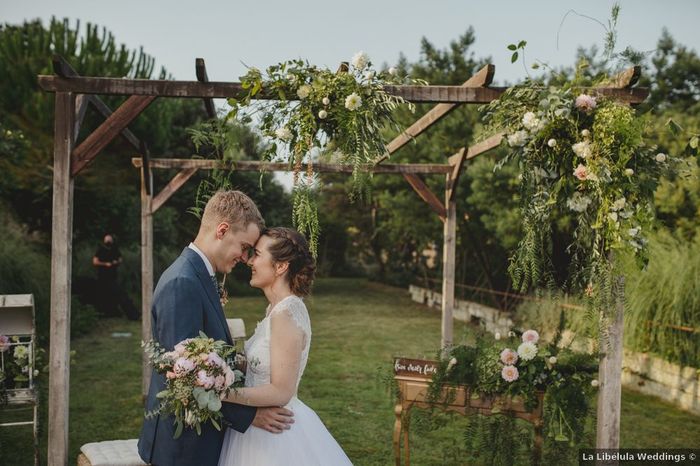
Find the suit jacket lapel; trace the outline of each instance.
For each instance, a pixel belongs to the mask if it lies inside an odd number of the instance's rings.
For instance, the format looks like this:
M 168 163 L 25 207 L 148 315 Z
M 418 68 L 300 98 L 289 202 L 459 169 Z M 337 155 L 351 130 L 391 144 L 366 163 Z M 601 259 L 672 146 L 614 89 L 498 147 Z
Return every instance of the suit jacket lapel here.
M 227 344 L 233 344 L 233 342 L 223 310 L 218 292 L 218 291 L 209 274 L 204 263 L 197 253 L 189 248 L 185 248 L 183 254 L 193 266 L 197 275 L 205 290 L 208 297 L 214 308 L 216 315 L 224 329 L 227 339 Z

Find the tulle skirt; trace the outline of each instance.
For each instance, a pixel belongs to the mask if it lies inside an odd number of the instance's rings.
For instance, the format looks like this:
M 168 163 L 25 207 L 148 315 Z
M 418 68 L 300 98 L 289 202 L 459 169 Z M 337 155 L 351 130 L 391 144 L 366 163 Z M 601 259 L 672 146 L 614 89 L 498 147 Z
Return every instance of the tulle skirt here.
M 294 412 L 294 422 L 289 429 L 280 434 L 274 434 L 251 425 L 245 433 L 241 433 L 227 428 L 219 462 L 219 466 L 321 466 L 352 465 L 348 457 L 326 428 L 316 413 L 297 398 L 293 398 L 286 407 Z

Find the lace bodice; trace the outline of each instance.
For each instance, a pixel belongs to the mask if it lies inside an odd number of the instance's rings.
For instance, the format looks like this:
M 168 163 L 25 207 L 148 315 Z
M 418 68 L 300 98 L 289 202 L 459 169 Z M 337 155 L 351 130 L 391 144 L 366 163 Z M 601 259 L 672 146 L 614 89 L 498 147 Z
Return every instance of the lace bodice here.
M 270 322 L 272 314 L 282 313 L 296 324 L 302 331 L 304 336 L 303 348 L 301 356 L 295 390 L 295 396 L 307 362 L 311 339 L 311 329 L 309 315 L 303 300 L 297 296 L 291 295 L 278 302 L 272 309 L 268 306 L 266 317 L 258 323 L 254 333 L 245 343 L 245 351 L 248 362 L 247 367 L 245 385 L 249 387 L 270 384 Z

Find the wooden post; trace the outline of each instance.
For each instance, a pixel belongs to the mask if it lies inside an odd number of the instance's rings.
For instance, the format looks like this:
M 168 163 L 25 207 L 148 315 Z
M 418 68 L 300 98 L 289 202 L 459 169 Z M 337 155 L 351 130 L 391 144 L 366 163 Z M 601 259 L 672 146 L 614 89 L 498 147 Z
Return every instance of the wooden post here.
M 55 97 L 54 154 L 53 182 L 51 294 L 50 317 L 50 349 L 48 439 L 48 465 L 53 466 L 66 466 L 68 459 L 69 393 L 71 279 L 72 227 L 73 201 L 73 180 L 71 176 L 71 155 L 74 143 L 75 119 L 75 95 L 68 92 L 58 92 Z
M 596 449 L 619 449 L 620 416 L 621 412 L 621 380 L 623 352 L 624 276 L 617 276 L 615 287 L 617 294 L 617 300 L 615 304 L 614 316 L 608 327 L 607 341 L 601 335 L 601 354 L 599 364 L 599 387 L 597 411 Z M 610 260 L 614 260 L 612 253 Z
M 147 341 L 152 339 L 151 323 L 151 306 L 154 286 L 153 281 L 153 220 L 152 211 L 153 189 L 147 190 L 147 186 L 152 187 L 152 171 L 146 171 L 143 165 L 141 171 L 141 270 L 142 292 L 142 341 Z M 144 400 L 147 395 L 150 383 L 151 371 L 147 356 L 144 352 L 142 355 L 143 362 L 142 367 L 142 395 Z M 148 179 L 144 174 L 148 172 Z
M 445 204 L 447 213 L 444 225 L 443 266 L 442 307 L 442 331 L 441 346 L 444 348 L 451 346 L 453 342 L 453 319 L 455 276 L 456 234 L 456 201 L 451 195 L 451 174 L 446 175 L 446 189 Z

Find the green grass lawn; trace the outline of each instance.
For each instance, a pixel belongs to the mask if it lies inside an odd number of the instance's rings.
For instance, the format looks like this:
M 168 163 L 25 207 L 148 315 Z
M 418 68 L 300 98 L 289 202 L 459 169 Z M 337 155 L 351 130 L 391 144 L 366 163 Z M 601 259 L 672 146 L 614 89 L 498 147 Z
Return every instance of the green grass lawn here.
M 440 343 L 440 312 L 412 302 L 406 291 L 360 280 L 328 279 L 319 281 L 313 297 L 308 299 L 313 329 L 313 338 L 308 366 L 301 384 L 299 397 L 315 410 L 356 465 L 387 465 L 392 463 L 391 437 L 394 419 L 392 398 L 381 378 L 390 373 L 392 356 L 433 357 Z M 71 369 L 70 427 L 70 461 L 74 461 L 82 444 L 101 440 L 134 438 L 138 436 L 142 417 L 140 386 L 140 328 L 138 323 L 109 319 L 100 323 L 89 336 L 75 340 L 76 363 Z M 621 429 L 621 447 L 698 447 L 700 443 L 700 417 L 690 415 L 656 399 L 624 390 Z M 425 434 L 412 436 L 412 458 L 415 465 L 454 464 L 453 456 L 460 452 L 464 419 L 456 418 L 444 427 Z M 31 430 L 23 427 L 0 427 L 0 465 L 32 464 Z M 227 317 L 243 317 L 249 335 L 264 315 L 265 300 L 260 298 L 233 298 L 227 307 Z M 455 322 L 455 342 L 469 341 L 471 329 L 463 323 Z M 0 423 L 15 418 L 20 414 L 0 410 Z M 112 332 L 133 332 L 132 338 L 112 338 Z M 46 394 L 43 393 L 42 423 L 46 424 Z M 46 456 L 46 428 L 42 432 L 42 453 Z

